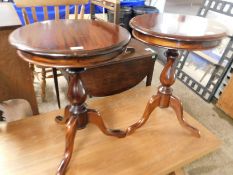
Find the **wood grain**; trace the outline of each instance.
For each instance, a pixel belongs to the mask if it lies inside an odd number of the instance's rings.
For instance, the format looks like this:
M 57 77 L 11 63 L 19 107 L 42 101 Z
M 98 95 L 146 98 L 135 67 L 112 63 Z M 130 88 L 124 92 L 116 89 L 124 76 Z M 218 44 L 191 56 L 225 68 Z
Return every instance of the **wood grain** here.
M 218 102 L 217 103 L 217 107 L 221 109 L 223 111 L 228 115 L 233 118 L 233 100 L 232 102 L 233 96 L 233 78 L 232 76 L 229 82 L 225 88 L 224 89 L 222 93 L 219 98 Z
M 179 169 L 174 172 L 167 174 L 170 175 L 185 175 L 185 172 L 181 169 Z
M 130 21 L 130 25 L 133 29 L 133 35 L 138 39 L 149 44 L 164 47 L 177 49 L 196 50 L 202 50 L 209 49 L 215 47 L 219 45 L 222 38 L 227 36 L 225 27 L 219 24 L 215 21 L 200 17 L 196 16 L 183 15 L 175 14 L 164 13 L 162 14 L 147 14 L 138 16 L 134 18 Z
M 73 156 L 68 170 L 66 175 L 90 175 L 110 174 L 115 175 L 140 175 L 144 174 L 151 175 L 164 175 L 174 171 L 203 156 L 219 147 L 220 141 L 211 133 L 199 123 L 186 113 L 184 114 L 187 121 L 199 128 L 202 134 L 202 138 L 197 138 L 192 136 L 181 127 L 176 119 L 175 114 L 171 109 L 162 109 L 157 108 L 153 113 L 148 123 L 133 135 L 123 139 L 119 139 L 103 135 L 97 128 L 92 125 L 88 125 L 87 129 L 79 131 L 77 130 Z M 62 156 L 64 147 L 65 126 L 57 125 L 54 121 L 54 116 L 64 113 L 61 110 L 30 118 L 21 121 L 9 123 L 7 126 L 1 126 L 0 141 L 1 173 L 11 175 L 31 174 L 32 171 L 34 175 L 50 175 L 55 173 L 59 162 Z M 151 87 L 134 89 L 121 94 L 105 98 L 91 99 L 88 103 L 89 106 L 99 110 L 108 126 L 112 128 L 124 128 L 133 122 L 137 121 L 142 114 L 146 103 L 148 99 L 156 90 Z
M 130 33 L 125 29 L 119 26 L 110 23 L 92 20 L 58 20 L 53 21 L 45 21 L 42 23 L 36 23 L 22 27 L 16 30 L 10 35 L 9 39 L 10 43 L 18 49 L 24 51 L 32 53 L 38 55 L 42 55 L 48 57 L 69 57 L 84 57 L 88 59 L 88 57 L 93 56 L 104 55 L 115 51 L 117 52 L 127 45 L 131 38 Z M 42 40 L 42 38 L 47 38 L 47 40 Z
M 18 98 L 25 99 L 29 102 L 33 110 L 33 114 L 38 114 L 38 109 L 34 89 L 31 76 L 31 72 L 27 63 L 20 59 L 18 55 L 16 54 L 16 50 L 9 44 L 8 39 L 9 34 L 18 27 L 19 27 L 20 21 L 17 17 L 17 15 L 11 3 L 0 3 L 0 18 L 5 15 L 5 19 L 0 21 L 2 25 L 0 28 L 0 82 L 0 102 L 6 100 Z M 14 19 L 10 25 L 7 21 L 11 20 Z M 7 11 L 7 15 L 3 13 L 5 9 Z M 2 12 L 2 8 L 4 8 L 3 11 Z
M 59 6 L 64 6 L 65 4 L 65 17 L 67 20 L 69 16 L 69 12 L 70 6 L 75 4 L 76 11 L 75 9 L 75 16 L 76 18 L 78 14 L 78 10 L 77 10 L 81 5 L 80 18 L 82 19 L 84 14 L 85 8 L 84 3 L 85 5 L 88 1 L 83 0 L 77 1 L 70 0 L 68 1 L 43 1 L 33 1 L 33 3 L 30 1 L 26 0 L 22 0 L 20 1 L 16 1 L 16 6 L 21 7 L 22 7 L 22 11 L 25 24 L 27 24 L 34 23 L 38 21 L 38 18 L 36 12 L 36 6 L 42 6 L 43 8 L 44 16 L 44 20 L 48 20 L 48 6 L 54 6 L 55 18 L 55 20 L 59 20 L 60 17 L 59 12 L 60 14 L 60 10 Z M 44 67 L 42 70 L 42 75 L 43 75 L 41 79 L 42 79 L 41 84 L 41 93 L 42 101 L 44 102 L 46 99 L 45 93 L 46 83 L 46 75 L 47 71 Z M 60 108 L 59 92 L 58 88 L 57 77 L 57 73 L 55 67 L 53 70 L 53 75 L 55 84 L 56 94 L 58 101 L 58 107 Z M 32 16 L 33 20 L 31 21 L 29 20 L 30 16 L 26 8 L 29 9 L 31 9 L 32 13 Z M 29 65 L 33 65 L 33 63 Z
M 128 46 L 130 48 L 134 48 L 134 52 L 130 53 L 130 52 L 122 54 L 115 58 L 109 61 L 91 66 L 84 71 L 80 75 L 82 80 L 89 95 L 94 96 L 102 96 L 111 95 L 122 92 L 131 88 L 139 83 L 147 76 L 147 85 L 150 85 L 152 80 L 154 65 L 157 54 L 145 50 L 149 47 L 144 44 L 132 38 Z M 152 57 L 156 57 L 153 59 Z
M 79 4 L 84 4 L 88 3 L 88 0 L 58 0 L 60 1 L 52 0 L 32 0 L 34 1 L 28 0 L 14 0 L 15 4 L 19 7 L 27 7 L 44 6 L 57 6 L 62 5 Z

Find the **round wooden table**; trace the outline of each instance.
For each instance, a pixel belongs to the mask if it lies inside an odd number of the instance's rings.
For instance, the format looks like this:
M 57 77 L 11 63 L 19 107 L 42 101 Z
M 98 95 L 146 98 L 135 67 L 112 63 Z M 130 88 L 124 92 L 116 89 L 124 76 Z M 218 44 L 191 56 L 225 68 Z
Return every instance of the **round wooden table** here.
M 87 95 L 80 77 L 80 72 L 85 71 L 86 68 L 95 64 L 103 62 L 116 57 L 124 51 L 131 38 L 130 33 L 125 29 L 119 26 L 105 22 L 90 20 L 58 20 L 56 21 L 47 21 L 39 23 L 36 23 L 22 27 L 12 32 L 9 38 L 10 43 L 17 48 L 19 55 L 25 60 L 30 63 L 42 66 L 57 68 L 64 68 L 69 75 L 68 98 L 71 104 L 66 106 L 64 117 L 57 117 L 56 120 L 59 123 L 66 123 L 67 128 L 66 139 L 66 145 L 64 157 L 57 171 L 57 174 L 64 174 L 71 158 L 73 149 L 74 140 L 77 129 L 84 129 L 88 123 L 92 123 L 98 126 L 103 133 L 110 136 L 121 137 L 125 137 L 127 133 L 120 130 L 107 129 L 99 113 L 92 109 L 87 108 L 85 103 Z
M 134 18 L 130 21 L 130 25 L 133 30 L 133 35 L 135 38 L 148 44 L 167 48 L 165 54 L 167 58 L 167 62 L 160 76 L 161 87 L 159 86 L 157 95 L 151 97 L 147 105 L 143 115 L 142 119 L 130 127 L 128 128 L 129 134 L 134 132 L 138 128 L 142 126 L 148 119 L 153 110 L 157 107 L 166 108 L 170 106 L 175 111 L 180 124 L 189 131 L 196 136 L 200 138 L 200 134 L 199 130 L 193 127 L 187 123 L 183 117 L 183 109 L 182 104 L 179 99 L 172 94 L 172 90 L 171 86 L 175 83 L 175 62 L 179 57 L 178 50 L 204 50 L 213 48 L 219 45 L 222 39 L 226 36 L 226 32 L 224 28 L 219 24 L 214 21 L 203 18 L 196 16 L 189 16 L 174 14 L 165 14 L 149 14 L 138 16 Z

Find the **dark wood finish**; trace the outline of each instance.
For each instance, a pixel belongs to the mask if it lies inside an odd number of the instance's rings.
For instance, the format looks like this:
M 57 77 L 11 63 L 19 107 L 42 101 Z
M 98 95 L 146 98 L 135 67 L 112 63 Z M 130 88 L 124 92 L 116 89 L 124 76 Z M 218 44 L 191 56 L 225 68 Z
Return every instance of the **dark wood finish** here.
M 175 14 L 169 14 L 165 13 L 163 14 L 149 14 L 133 18 L 130 22 L 130 26 L 134 29 L 133 34 L 136 38 L 144 42 L 158 46 L 177 49 L 196 50 L 204 50 L 209 49 L 215 47 L 219 45 L 222 38 L 226 36 L 226 32 L 225 27 L 219 24 L 214 21 L 204 18 L 196 16 L 192 16 Z
M 174 50 L 170 49 L 166 52 L 167 60 L 168 58 L 167 63 L 164 68 L 161 74 L 160 79 L 162 85 L 159 87 L 157 95 L 153 96 L 152 96 L 147 105 L 142 118 L 136 123 L 128 128 L 127 131 L 127 135 L 128 135 L 132 134 L 135 130 L 142 126 L 148 120 L 150 115 L 156 107 L 165 108 L 172 107 L 176 113 L 177 115 L 178 120 L 182 126 L 188 130 L 193 134 L 198 137 L 200 137 L 200 135 L 199 130 L 198 130 L 190 125 L 184 120 L 183 115 L 183 110 L 182 105 L 179 99 L 172 95 L 172 89 L 171 87 L 173 83 L 174 85 L 175 79 L 175 69 L 174 65 L 175 59 L 179 58 L 178 57 L 178 53 L 177 50 Z
M 105 22 L 89 20 L 61 20 L 57 21 L 48 21 L 41 23 L 35 23 L 18 29 L 11 34 L 9 40 L 18 50 L 19 55 L 24 59 L 31 63 L 43 66 L 48 66 L 48 61 L 52 67 L 56 68 L 60 67 L 67 68 L 66 70 L 69 76 L 68 98 L 71 105 L 67 105 L 64 118 L 60 116 L 56 117 L 56 121 L 59 123 L 66 123 L 67 128 L 66 141 L 66 146 L 64 156 L 57 171 L 57 175 L 64 175 L 72 155 L 75 135 L 77 129 L 84 129 L 88 123 L 92 123 L 98 126 L 103 133 L 110 136 L 121 137 L 125 137 L 126 133 L 122 131 L 108 129 L 105 125 L 100 115 L 96 110 L 88 109 L 85 103 L 87 94 L 80 77 L 81 72 L 85 71 L 85 68 L 92 66 L 98 62 L 102 62 L 116 57 L 124 51 L 131 38 L 129 32 L 125 29 L 117 25 Z M 46 37 L 50 40 L 41 40 Z
M 201 138 L 192 137 L 180 127 L 176 120 L 174 112 L 168 109 L 156 109 L 152 114 L 149 122 L 132 136 L 120 139 L 105 136 L 94 126 L 88 124 L 87 129 L 78 132 L 75 141 L 73 156 L 67 171 L 67 175 L 166 175 L 183 167 L 215 150 L 221 146 L 221 141 L 191 116 L 184 111 L 184 115 L 187 121 L 193 125 L 198 127 L 202 134 Z M 65 110 L 59 110 L 28 118 L 20 121 L 12 122 L 7 125 L 7 129 L 2 129 L 0 135 L 0 154 L 3 158 L 1 161 L 1 174 L 6 175 L 30 175 L 33 171 L 33 175 L 53 175 L 62 156 L 61 152 L 64 148 L 64 138 L 66 127 L 57 125 L 54 121 L 54 116 L 63 114 Z M 103 118 L 109 126 L 123 128 L 137 120 L 139 116 L 138 114 L 142 114 L 144 110 L 144 104 L 148 102 L 148 97 L 154 95 L 154 87 L 142 87 L 140 88 L 135 88 L 117 95 L 111 96 L 104 98 L 96 98 L 88 101 L 88 106 L 96 108 L 103 114 Z
M 121 49 L 107 54 L 97 56 L 87 57 L 83 57 L 79 58 L 75 57 L 68 57 L 70 58 L 64 57 L 60 57 L 55 59 L 51 57 L 48 58 L 31 54 L 23 51 L 18 51 L 19 56 L 25 60 L 26 61 L 30 63 L 47 67 L 62 68 L 81 68 L 86 67 L 93 66 L 100 63 L 108 61 L 116 57 L 122 53 L 126 48 L 126 46 Z
M 63 119 L 62 120 L 64 121 L 59 121 L 59 118 L 55 118 L 61 123 L 66 123 L 67 130 L 66 137 L 66 144 L 64 156 L 57 171 L 57 175 L 64 175 L 72 155 L 74 142 L 76 131 L 78 129 L 84 129 L 88 123 L 92 123 L 98 126 L 99 128 L 104 134 L 121 138 L 126 136 L 126 133 L 120 130 L 114 130 L 108 129 L 105 125 L 101 116 L 98 112 L 92 109 L 87 108 L 85 103 L 87 96 L 86 90 L 84 89 L 82 81 L 80 78 L 80 72 L 82 72 L 82 69 L 75 69 L 71 70 L 68 70 L 70 80 L 69 85 L 68 94 L 68 98 L 70 102 L 71 105 L 66 107 L 65 111 L 65 115 Z
M 59 110 L 61 108 L 60 101 L 59 87 L 58 84 L 58 77 L 56 68 L 52 68 L 54 80 L 54 82 L 56 94 L 58 106 Z
M 9 39 L 12 45 L 14 45 L 17 49 L 29 52 L 38 55 L 48 56 L 52 57 L 54 62 L 57 60 L 53 58 L 55 57 L 65 59 L 64 57 L 80 57 L 88 59 L 92 56 L 102 55 L 122 50 L 122 47 L 126 46 L 131 38 L 129 32 L 125 29 L 121 27 L 114 24 L 100 21 L 92 20 L 56 20 L 54 21 L 45 21 L 42 23 L 36 23 L 22 27 L 16 30 L 10 35 Z M 41 40 L 41 38 L 48 38 L 45 40 Z
M 86 71 L 80 73 L 80 76 L 83 82 L 88 94 L 92 96 L 102 96 L 111 95 L 122 92 L 129 89 L 133 87 L 142 81 L 147 76 L 147 80 L 146 84 L 148 87 L 151 83 L 152 79 L 155 60 L 157 58 L 152 59 L 153 54 L 156 57 L 157 55 L 145 50 L 148 46 L 134 39 L 129 42 L 128 48 L 134 48 L 134 51 L 130 52 L 130 51 L 122 54 L 115 58 L 109 61 L 95 65 L 86 69 Z
M 19 57 L 16 53 L 16 50 L 9 45 L 8 38 L 9 34 L 14 30 L 20 26 L 20 21 L 16 13 L 12 4 L 10 3 L 0 3 L 0 19 L 4 17 L 4 20 L 0 20 L 0 65 L 1 69 L 0 74 L 0 102 L 5 100 L 14 99 L 18 98 L 27 100 L 30 104 L 32 108 L 34 114 L 38 114 L 38 108 L 35 94 L 32 80 L 31 75 L 28 64 L 23 61 Z M 13 20 L 10 23 L 9 20 Z M 7 15 L 6 13 L 7 10 Z
M 74 5 L 75 10 L 74 11 L 74 18 L 77 19 L 83 19 L 84 16 L 85 6 L 84 4 L 88 3 L 88 0 L 58 0 L 60 1 L 48 0 L 31 1 L 25 0 L 14 0 L 15 5 L 18 7 L 22 8 L 22 13 L 24 20 L 25 24 L 27 24 L 31 23 L 38 22 L 38 18 L 36 13 L 37 9 L 34 7 L 42 7 L 43 9 L 43 14 L 44 20 L 48 20 L 49 19 L 48 12 L 48 6 L 54 6 L 54 10 L 55 16 L 54 15 L 55 20 L 57 20 L 61 17 L 59 16 L 60 10 L 59 6 L 65 6 L 65 18 L 68 19 L 70 14 L 70 5 Z M 46 73 L 50 71 L 45 68 L 43 68 L 41 73 L 44 77 L 41 77 L 41 97 L 43 102 L 46 101 L 46 77 L 47 79 Z M 59 89 L 58 84 L 56 68 L 54 68 L 53 71 L 53 75 L 55 84 L 56 94 L 58 105 L 60 107 Z M 30 9 L 32 13 L 30 16 L 28 13 L 28 9 Z M 28 19 L 32 17 L 32 22 Z M 34 73 L 34 69 L 32 69 L 32 72 Z M 33 78 L 34 78 L 34 74 L 33 74 Z
M 161 87 L 159 86 L 157 95 L 151 97 L 147 105 L 143 115 L 141 119 L 133 125 L 129 127 L 126 131 L 127 135 L 131 134 L 137 129 L 141 127 L 148 119 L 150 115 L 156 107 L 165 108 L 171 107 L 175 112 L 177 116 L 179 123 L 186 129 L 196 136 L 200 138 L 200 134 L 199 130 L 193 127 L 187 123 L 183 117 L 183 108 L 181 103 L 179 99 L 172 95 L 172 90 L 171 86 L 175 83 L 175 60 L 179 58 L 178 49 L 186 49 L 191 50 L 212 48 L 216 46 L 221 42 L 222 38 L 226 36 L 225 30 L 223 29 L 216 23 L 203 18 L 191 16 L 187 16 L 175 14 L 150 14 L 148 15 L 144 15 L 138 16 L 134 18 L 130 21 L 130 24 L 133 29 L 133 35 L 138 39 L 149 44 L 157 45 L 162 47 L 166 47 L 170 48 L 165 52 L 167 58 L 167 62 L 160 76 Z M 198 25 L 198 29 L 194 28 L 190 23 L 195 23 L 195 25 Z

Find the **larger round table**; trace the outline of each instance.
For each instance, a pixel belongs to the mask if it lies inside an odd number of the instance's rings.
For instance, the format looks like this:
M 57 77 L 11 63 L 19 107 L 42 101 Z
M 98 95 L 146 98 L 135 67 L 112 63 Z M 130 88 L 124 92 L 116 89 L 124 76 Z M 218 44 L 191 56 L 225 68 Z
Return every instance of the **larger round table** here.
M 19 28 L 12 33 L 9 38 L 10 43 L 18 49 L 18 54 L 25 60 L 30 63 L 42 66 L 58 68 L 64 68 L 69 75 L 68 98 L 71 104 L 66 106 L 64 117 L 57 117 L 56 120 L 59 123 L 66 123 L 67 128 L 66 139 L 66 144 L 64 157 L 57 171 L 57 175 L 64 174 L 71 158 L 73 149 L 75 135 L 77 130 L 85 128 L 88 123 L 92 123 L 98 126 L 103 133 L 110 136 L 121 137 L 125 137 L 127 133 L 120 130 L 107 129 L 100 115 L 97 111 L 88 108 L 85 103 L 87 96 L 87 94 L 80 78 L 80 73 L 90 66 L 106 61 L 115 57 L 122 53 L 125 49 L 131 38 L 131 36 L 127 30 L 119 26 L 106 22 L 87 20 L 58 20 L 56 21 L 47 21 L 39 23 L 36 23 Z
M 130 25 L 133 30 L 133 34 L 135 38 L 145 43 L 161 47 L 167 48 L 165 54 L 167 58 L 167 62 L 160 76 L 161 87 L 159 86 L 157 95 L 152 96 L 147 105 L 142 118 L 135 124 L 128 128 L 129 134 L 134 132 L 138 128 L 142 126 L 148 119 L 153 110 L 157 107 L 166 108 L 170 107 L 173 108 L 177 116 L 179 123 L 185 128 L 193 134 L 198 137 L 200 137 L 200 133 L 198 129 L 195 128 L 186 122 L 183 116 L 183 109 L 182 104 L 179 99 L 172 94 L 172 90 L 171 86 L 175 83 L 175 72 L 176 66 L 175 62 L 179 57 L 178 50 L 204 50 L 213 48 L 219 45 L 221 41 L 226 35 L 226 31 L 223 26 L 214 21 L 206 19 L 201 17 L 195 16 L 191 16 L 175 14 L 163 13 L 165 14 L 149 14 L 138 16 L 134 18 L 130 21 Z

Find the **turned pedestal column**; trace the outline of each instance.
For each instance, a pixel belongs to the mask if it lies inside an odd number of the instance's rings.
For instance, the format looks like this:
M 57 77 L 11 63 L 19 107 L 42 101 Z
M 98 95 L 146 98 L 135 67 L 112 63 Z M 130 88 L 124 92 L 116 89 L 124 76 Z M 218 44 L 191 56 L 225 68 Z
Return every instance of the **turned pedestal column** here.
M 195 136 L 200 137 L 200 131 L 186 122 L 183 116 L 183 109 L 181 101 L 173 95 L 173 92 L 171 87 L 175 82 L 175 72 L 176 68 L 174 63 L 179 57 L 178 50 L 204 50 L 213 48 L 219 45 L 223 37 L 226 36 L 225 30 L 222 26 L 215 22 L 207 19 L 195 16 L 189 16 L 174 14 L 149 14 L 138 16 L 134 18 L 130 21 L 130 25 L 133 29 L 133 36 L 137 39 L 145 43 L 161 47 L 167 48 L 165 54 L 167 58 L 167 61 L 163 70 L 161 73 L 160 78 L 161 85 L 158 88 L 157 94 L 151 97 L 145 109 L 144 113 L 142 117 L 138 122 L 131 126 L 127 130 L 127 135 L 131 134 L 137 129 L 143 125 L 148 119 L 150 115 L 156 107 L 165 108 L 171 107 L 175 112 L 178 120 L 181 125 Z
M 125 137 L 126 133 L 122 131 L 108 129 L 105 125 L 100 114 L 93 109 L 89 109 L 85 103 L 87 96 L 87 94 L 79 74 L 95 64 L 99 64 L 114 58 L 125 51 L 131 37 L 127 30 L 117 25 L 105 22 L 92 20 L 58 20 L 54 21 L 46 21 L 42 23 L 36 23 L 22 27 L 16 30 L 11 34 L 9 39 L 12 45 L 16 47 L 21 58 L 30 63 L 43 66 L 57 68 L 64 68 L 69 76 L 68 99 L 70 104 L 65 107 L 64 116 L 56 116 L 56 123 L 65 124 L 67 128 L 65 142 L 66 142 L 64 155 L 57 171 L 57 175 L 64 175 L 71 159 L 76 131 L 80 129 L 84 129 L 88 123 L 93 123 L 106 135 L 117 137 Z
M 69 75 L 70 79 L 69 84 L 68 93 L 67 95 L 70 103 L 71 104 L 66 106 L 65 110 L 64 117 L 59 116 L 55 118 L 57 122 L 60 123 L 66 124 L 67 129 L 66 138 L 66 144 L 64 156 L 63 160 L 62 160 L 57 172 L 57 175 L 64 174 L 71 158 L 73 150 L 74 141 L 76 133 L 77 130 L 84 129 L 87 125 L 89 123 L 95 124 L 103 133 L 109 136 L 114 136 L 119 138 L 124 137 L 125 137 L 126 133 L 120 130 L 116 130 L 108 129 L 105 125 L 100 114 L 95 110 L 93 109 L 89 109 L 85 103 L 87 96 L 86 90 L 84 88 L 79 73 L 84 70 L 82 69 L 71 69 L 73 70 L 68 69 L 67 71 Z

